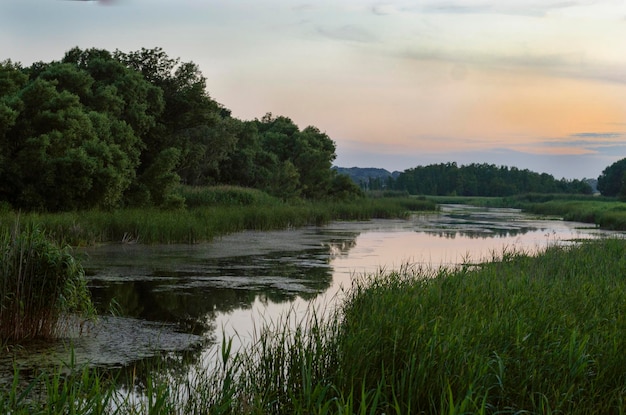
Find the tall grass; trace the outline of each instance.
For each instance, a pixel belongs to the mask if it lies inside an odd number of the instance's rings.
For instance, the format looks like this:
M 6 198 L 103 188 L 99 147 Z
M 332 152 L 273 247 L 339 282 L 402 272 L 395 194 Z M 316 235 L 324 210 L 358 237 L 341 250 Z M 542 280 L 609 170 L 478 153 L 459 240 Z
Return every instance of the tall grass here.
M 479 414 L 618 414 L 626 412 L 626 245 L 624 240 L 611 239 L 567 247 L 552 247 L 536 257 L 515 251 L 505 251 L 486 264 L 451 270 L 406 267 L 401 270 L 359 277 L 335 311 L 324 317 L 312 310 L 306 318 L 293 322 L 293 316 L 266 325 L 250 347 L 242 351 L 231 351 L 231 340 L 224 339 L 217 368 L 197 368 L 197 376 L 173 382 L 159 382 L 159 376 L 147 381 L 146 398 L 139 403 L 123 396 L 116 398 L 116 413 L 307 414 L 408 414 L 416 413 Z M 85 392 L 96 414 L 98 399 L 110 401 L 112 382 L 100 382 L 99 393 Z M 10 404 L 21 391 L 0 393 L 0 411 L 19 413 L 24 404 Z M 96 379 L 94 373 L 83 378 L 77 376 L 75 390 L 91 391 Z M 51 403 L 44 401 L 30 408 L 33 413 L 70 413 L 69 409 L 43 412 Z
M 89 314 L 93 310 L 82 267 L 72 256 L 69 247 L 61 247 L 54 243 L 37 227 L 26 227 L 25 231 L 5 232 L 0 235 L 0 341 L 15 342 L 36 338 L 49 338 L 54 336 L 58 327 L 59 318 L 65 313 L 80 312 Z
M 231 401 L 233 413 L 565 413 L 572 414 L 626 412 L 626 339 L 626 241 L 608 240 L 576 247 L 554 247 L 536 258 L 520 252 L 505 252 L 500 259 L 473 269 L 447 270 L 407 269 L 358 279 L 337 314 L 324 323 L 312 318 L 290 335 L 270 327 L 245 357 Z
M 486 207 L 509 207 L 522 209 L 523 211 L 540 215 L 557 216 L 569 221 L 574 221 L 592 224 L 603 229 L 622 231 L 626 230 L 626 203 L 613 198 L 587 195 L 565 194 L 525 194 L 509 197 L 474 198 L 470 197 L 428 197 L 428 200 L 439 203 L 449 203 L 468 204 Z
M 230 187 L 181 189 L 190 206 L 179 210 L 161 210 L 152 208 L 105 211 L 96 210 L 48 214 L 44 213 L 20 213 L 20 223 L 24 226 L 38 226 L 58 241 L 75 246 L 91 245 L 106 242 L 141 243 L 194 243 L 211 240 L 219 236 L 245 230 L 270 230 L 311 225 L 322 225 L 334 220 L 368 220 L 374 218 L 406 217 L 413 210 L 435 210 L 437 206 L 433 202 L 422 199 L 408 197 L 400 198 L 362 198 L 351 201 L 293 201 L 288 203 L 275 199 L 260 191 Z M 0 214 L 0 230 L 13 228 L 18 213 L 5 212 Z
M 601 228 L 611 230 L 626 230 L 626 203 L 610 199 L 600 199 L 594 200 L 590 199 L 588 200 L 555 200 L 542 203 L 529 203 L 523 205 L 523 209 L 528 212 L 545 215 L 554 215 L 563 217 L 566 220 L 575 221 L 593 224 Z

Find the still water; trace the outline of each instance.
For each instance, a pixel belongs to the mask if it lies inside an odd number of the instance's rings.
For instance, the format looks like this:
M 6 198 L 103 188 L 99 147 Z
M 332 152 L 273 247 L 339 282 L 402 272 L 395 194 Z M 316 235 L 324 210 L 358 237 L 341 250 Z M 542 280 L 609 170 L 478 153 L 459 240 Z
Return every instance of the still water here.
M 115 244 L 85 249 L 78 252 L 86 271 L 93 298 L 101 314 L 97 323 L 83 325 L 81 335 L 69 333 L 67 338 L 56 342 L 29 346 L 0 357 L 0 372 L 16 363 L 19 367 L 32 368 L 69 361 L 69 345 L 73 348 L 75 362 L 120 369 L 158 356 L 176 360 L 183 355 L 193 361 L 206 358 L 224 337 L 234 336 L 235 347 L 250 341 L 255 329 L 286 314 L 303 312 L 311 305 L 327 309 L 337 303 L 355 276 L 395 269 L 407 264 L 438 267 L 485 260 L 511 249 L 537 251 L 549 245 L 602 236 L 609 233 L 579 223 L 534 218 L 514 209 L 488 209 L 446 204 L 440 214 L 416 215 L 407 220 L 376 220 L 364 222 L 337 222 L 321 227 L 310 227 L 270 232 L 244 232 L 226 236 L 209 243 L 190 245 L 158 245 L 154 246 Z

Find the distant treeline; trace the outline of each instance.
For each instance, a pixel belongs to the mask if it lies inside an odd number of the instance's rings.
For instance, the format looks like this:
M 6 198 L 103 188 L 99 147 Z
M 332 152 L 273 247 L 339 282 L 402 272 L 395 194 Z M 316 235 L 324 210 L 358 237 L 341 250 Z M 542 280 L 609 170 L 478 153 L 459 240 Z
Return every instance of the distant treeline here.
M 459 166 L 455 163 L 441 163 L 408 169 L 395 177 L 391 175 L 385 178 L 379 177 L 360 182 L 361 187 L 370 190 L 379 190 L 384 189 L 405 191 L 411 194 L 432 195 L 489 196 L 508 196 L 523 193 L 567 193 L 592 194 L 592 188 L 585 180 L 576 180 L 556 179 L 550 174 L 533 172 L 526 169 L 522 170 L 515 167 L 499 166 L 491 164 L 472 164 Z
M 206 91 L 206 81 L 195 63 L 169 58 L 161 48 L 127 52 L 73 48 L 60 60 L 47 63 L 37 62 L 28 67 L 6 60 L 0 63 L 0 205 L 16 209 L 57 211 L 128 206 L 182 206 L 185 200 L 176 189 L 180 184 L 195 185 L 230 184 L 260 189 L 283 199 L 303 197 L 310 199 L 350 197 L 361 192 L 348 178 L 331 169 L 335 155 L 335 143 L 323 132 L 312 126 L 301 129 L 286 117 L 267 114 L 259 120 L 243 121 L 233 117 L 228 109 L 212 99 Z

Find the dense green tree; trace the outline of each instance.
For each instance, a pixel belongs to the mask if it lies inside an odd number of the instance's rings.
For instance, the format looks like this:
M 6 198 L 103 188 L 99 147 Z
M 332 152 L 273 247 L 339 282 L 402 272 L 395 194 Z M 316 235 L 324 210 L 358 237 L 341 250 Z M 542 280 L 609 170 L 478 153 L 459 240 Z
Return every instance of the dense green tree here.
M 129 53 L 115 52 L 115 57 L 126 66 L 140 72 L 145 79 L 162 91 L 164 103 L 164 109 L 155 126 L 145 138 L 146 148 L 142 155 L 142 167 L 139 172 L 140 175 L 149 170 L 151 165 L 158 158 L 162 151 L 173 148 L 180 150 L 179 164 L 173 167 L 184 183 L 194 185 L 215 183 L 219 175 L 219 165 L 235 148 L 239 123 L 230 117 L 230 112 L 212 99 L 206 91 L 206 79 L 201 73 L 197 65 L 192 62 L 181 63 L 179 59 L 171 59 L 161 48 L 143 49 Z
M 252 121 L 238 121 L 239 125 L 236 134 L 238 138 L 237 145 L 220 163 L 218 168 L 219 172 L 219 181 L 222 183 L 262 189 L 267 191 L 272 185 L 271 177 L 279 168 L 278 157 L 274 154 L 269 152 L 263 148 L 256 122 Z
M 399 175 L 396 180 L 391 181 L 390 186 L 395 189 L 407 191 L 412 194 L 453 195 L 474 196 L 508 196 L 521 193 L 537 192 L 542 193 L 573 193 L 590 194 L 592 190 L 588 183 L 578 180 L 570 181 L 563 179 L 557 181 L 553 176 L 545 173 L 541 174 L 513 167 L 501 166 L 490 164 L 473 164 L 458 167 L 456 163 L 442 163 L 425 166 L 420 166 L 407 170 Z
M 175 188 L 180 183 L 195 185 L 223 183 L 255 187 L 285 199 L 300 197 L 310 198 L 345 197 L 359 194 L 359 188 L 351 185 L 331 168 L 335 155 L 335 143 L 324 133 L 312 125 L 301 130 L 288 117 L 273 117 L 270 113 L 260 120 L 245 122 L 232 117 L 230 111 L 212 99 L 206 91 L 206 80 L 195 63 L 170 58 L 159 48 L 127 52 L 73 48 L 59 61 L 37 62 L 26 68 L 8 61 L 0 62 L 0 201 L 25 209 L 60 210 L 91 208 L 114 208 L 121 205 L 181 207 L 185 202 L 176 195 Z
M 598 183 L 597 185 L 598 189 L 603 196 L 615 197 L 616 196 L 626 196 L 626 157 L 606 167 L 598 178 Z
M 275 167 L 279 170 L 279 175 L 285 176 L 284 168 L 290 170 L 292 165 L 297 173 L 297 180 L 301 195 L 306 198 L 320 198 L 328 195 L 333 180 L 332 163 L 336 156 L 334 142 L 316 127 L 310 126 L 300 131 L 298 127 L 290 118 L 282 116 L 274 117 L 269 112 L 261 120 L 257 120 L 257 127 L 261 137 L 261 146 L 263 150 L 276 156 L 278 162 Z M 288 175 L 292 180 L 296 180 L 296 175 Z
M 116 61 L 105 51 L 72 49 L 62 62 L 37 63 L 20 71 L 22 76 L 15 76 L 16 68 L 3 65 L 4 78 L 0 114 L 10 122 L 4 123 L 0 136 L 0 148 L 5 159 L 2 164 L 0 196 L 16 207 L 31 209 L 64 210 L 92 207 L 116 207 L 120 202 L 124 193 L 133 181 L 143 143 L 137 133 L 146 130 L 155 120 L 150 108 L 159 113 L 159 93 L 138 74 Z M 13 76 L 6 76 L 7 69 L 12 69 Z
M 348 200 L 363 196 L 363 193 L 359 186 L 347 175 L 343 174 L 339 174 L 335 172 L 333 175 L 332 182 L 329 191 L 328 196 L 334 199 L 341 200 Z

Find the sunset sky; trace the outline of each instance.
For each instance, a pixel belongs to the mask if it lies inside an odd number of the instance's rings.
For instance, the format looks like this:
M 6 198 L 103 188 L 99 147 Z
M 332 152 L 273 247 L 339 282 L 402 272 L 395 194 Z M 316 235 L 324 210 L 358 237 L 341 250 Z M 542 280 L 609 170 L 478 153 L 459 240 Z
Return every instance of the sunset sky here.
M 0 60 L 9 59 L 29 65 L 36 61 L 58 60 L 72 47 L 130 51 L 159 46 L 170 56 L 197 63 L 207 79 L 208 93 L 240 119 L 261 118 L 266 112 L 289 117 L 302 128 L 314 124 L 337 143 L 337 166 L 380 167 L 392 171 L 439 162 L 484 163 L 512 166 L 569 178 L 597 178 L 605 167 L 626 156 L 626 0 L 432 0 L 410 1 L 326 0 L 303 2 L 292 0 L 106 0 L 96 1 L 45 0 L 0 0 Z

